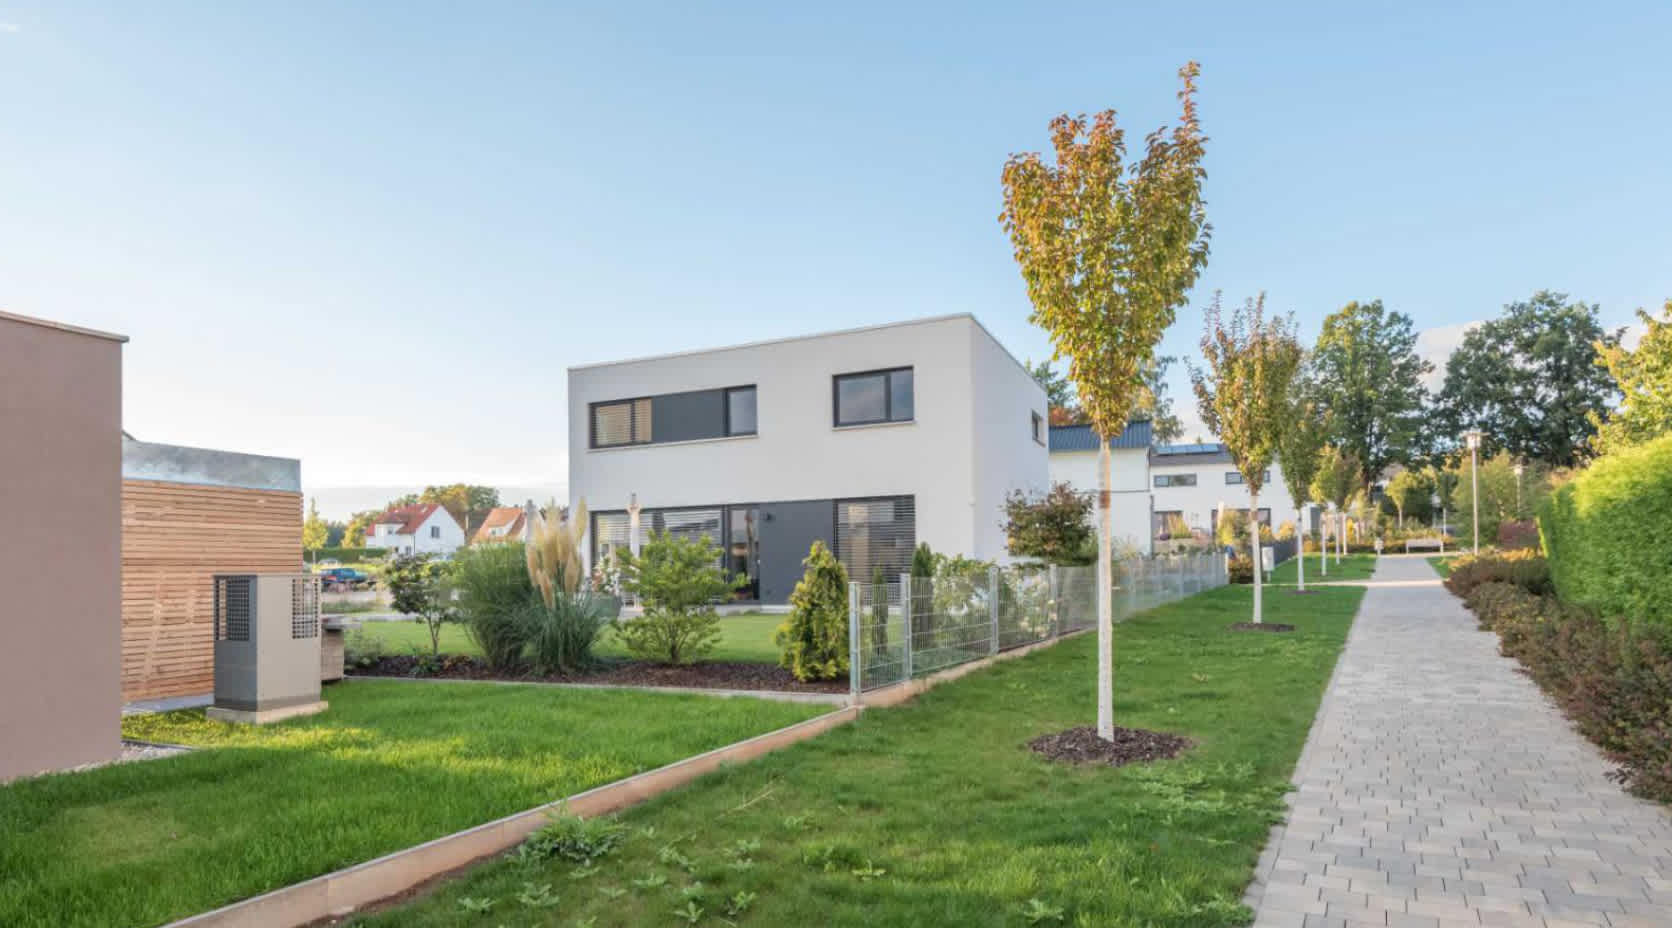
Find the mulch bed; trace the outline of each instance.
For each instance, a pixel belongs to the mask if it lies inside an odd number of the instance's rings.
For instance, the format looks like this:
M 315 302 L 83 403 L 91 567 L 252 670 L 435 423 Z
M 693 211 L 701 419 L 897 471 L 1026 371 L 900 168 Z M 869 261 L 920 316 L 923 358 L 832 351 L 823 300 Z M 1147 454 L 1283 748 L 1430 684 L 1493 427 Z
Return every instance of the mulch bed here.
M 804 683 L 796 680 L 789 670 L 777 665 L 741 662 L 707 661 L 689 665 L 675 666 L 637 660 L 605 659 L 589 670 L 570 674 L 539 674 L 529 670 L 520 673 L 504 674 L 495 672 L 480 658 L 469 656 L 443 656 L 434 672 L 419 674 L 420 658 L 408 655 L 380 657 L 366 667 L 348 667 L 350 675 L 366 677 L 418 677 L 440 679 L 529 682 L 607 684 L 796 692 L 845 693 L 850 688 L 847 680 Z
M 1142 763 L 1173 758 L 1194 745 L 1190 739 L 1171 733 L 1115 727 L 1113 741 L 1103 741 L 1093 726 L 1082 726 L 1036 738 L 1028 743 L 1031 749 L 1051 760 L 1063 763 L 1103 765 L 1117 767 L 1132 763 Z
M 1291 624 L 1279 623 L 1265 623 L 1239 622 L 1229 626 L 1230 630 L 1236 631 L 1279 632 L 1291 632 L 1295 630 L 1295 626 Z

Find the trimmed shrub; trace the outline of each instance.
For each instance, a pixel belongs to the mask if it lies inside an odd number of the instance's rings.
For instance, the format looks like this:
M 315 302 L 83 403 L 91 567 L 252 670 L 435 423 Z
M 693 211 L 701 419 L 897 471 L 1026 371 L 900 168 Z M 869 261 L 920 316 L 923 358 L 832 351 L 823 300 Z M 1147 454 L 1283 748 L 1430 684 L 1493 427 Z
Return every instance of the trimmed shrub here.
M 735 591 L 747 581 L 742 576 L 729 577 L 720 566 L 721 552 L 706 536 L 691 540 L 665 532 L 653 534 L 638 554 L 622 557 L 623 586 L 635 594 L 644 607 L 643 615 L 615 625 L 617 636 L 633 654 L 671 664 L 691 663 L 711 651 L 720 634 L 719 619 L 712 603 Z
M 1453 559 L 1444 582 L 1447 589 L 1467 602 L 1471 591 L 1479 585 L 1491 583 L 1513 584 L 1530 593 L 1541 594 L 1551 591 L 1550 569 L 1546 559 L 1532 550 L 1461 556 Z
M 534 601 L 534 589 L 528 573 L 523 543 L 477 545 L 457 552 L 454 562 L 454 586 L 459 592 L 458 608 L 469 637 L 480 647 L 489 666 L 500 672 L 509 672 L 517 667 L 532 630 L 527 620 L 528 607 Z
M 1539 535 L 1536 520 L 1507 520 L 1500 523 L 1497 532 L 1497 547 L 1506 551 L 1512 550 L 1535 549 L 1539 548 Z
M 800 681 L 836 679 L 849 671 L 848 612 L 848 577 L 842 564 L 821 541 L 815 541 L 804 563 L 805 573 L 790 596 L 791 611 L 789 619 L 776 630 L 775 639 L 782 650 L 780 661 Z
M 1538 515 L 1543 547 L 1550 559 L 1554 587 L 1563 600 L 1588 606 L 1607 616 L 1623 616 L 1632 621 L 1672 628 L 1672 516 L 1672 434 L 1601 458 L 1547 498 Z
M 377 547 L 356 548 L 332 547 L 327 546 L 306 552 L 310 562 L 315 562 L 333 559 L 345 564 L 383 560 L 388 554 L 390 549 Z

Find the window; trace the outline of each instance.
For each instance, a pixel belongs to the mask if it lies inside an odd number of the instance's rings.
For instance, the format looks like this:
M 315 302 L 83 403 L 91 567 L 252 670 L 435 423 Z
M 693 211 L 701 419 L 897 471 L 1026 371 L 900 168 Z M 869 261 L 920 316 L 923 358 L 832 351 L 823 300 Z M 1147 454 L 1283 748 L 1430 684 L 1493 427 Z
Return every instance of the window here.
M 1157 540 L 1188 539 L 1191 535 L 1190 530 L 1184 519 L 1182 511 L 1158 511 L 1153 512 L 1152 523 L 1152 529 L 1153 537 Z
M 879 568 L 890 583 L 902 573 L 909 570 L 916 543 L 915 528 L 915 497 L 905 497 L 841 500 L 835 501 L 835 554 L 847 570 L 849 578 L 863 578 L 869 583 Z
M 910 367 L 838 376 L 834 378 L 834 424 L 840 426 L 912 421 L 914 417 L 914 370 Z
M 597 448 L 646 443 L 651 442 L 652 430 L 652 400 L 648 398 L 593 404 L 591 408 L 591 445 Z
M 1031 412 L 1031 434 L 1034 441 L 1039 444 L 1044 445 L 1045 443 L 1042 417 L 1036 412 Z
M 1163 474 L 1154 476 L 1154 486 L 1158 488 L 1173 487 L 1193 487 L 1197 485 L 1197 474 Z
M 1225 485 L 1240 485 L 1245 482 L 1240 472 L 1234 470 L 1225 472 Z M 1263 472 L 1262 481 L 1263 485 L 1269 485 L 1271 478 L 1271 471 L 1268 469 Z
M 430 532 L 430 538 L 435 539 L 439 539 L 441 536 L 441 530 L 439 526 L 431 526 L 429 530 Z
M 757 426 L 756 387 L 750 386 L 725 390 L 726 417 L 725 432 L 727 436 L 756 434 Z

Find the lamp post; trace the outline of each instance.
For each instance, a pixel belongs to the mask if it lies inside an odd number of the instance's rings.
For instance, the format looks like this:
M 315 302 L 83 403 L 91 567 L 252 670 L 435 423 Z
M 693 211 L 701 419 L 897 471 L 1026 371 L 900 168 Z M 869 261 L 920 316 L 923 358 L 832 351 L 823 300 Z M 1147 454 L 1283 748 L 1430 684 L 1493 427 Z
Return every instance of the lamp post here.
M 1466 432 L 1464 437 L 1471 456 L 1472 511 L 1473 525 L 1473 553 L 1478 556 L 1479 550 L 1479 513 L 1478 484 L 1478 453 L 1482 437 L 1482 432 L 1473 429 Z
M 1523 515 L 1522 510 L 1522 494 L 1521 490 L 1522 476 L 1524 472 L 1524 464 L 1519 462 L 1513 466 L 1513 471 L 1516 478 L 1516 517 L 1518 521 L 1522 519 Z

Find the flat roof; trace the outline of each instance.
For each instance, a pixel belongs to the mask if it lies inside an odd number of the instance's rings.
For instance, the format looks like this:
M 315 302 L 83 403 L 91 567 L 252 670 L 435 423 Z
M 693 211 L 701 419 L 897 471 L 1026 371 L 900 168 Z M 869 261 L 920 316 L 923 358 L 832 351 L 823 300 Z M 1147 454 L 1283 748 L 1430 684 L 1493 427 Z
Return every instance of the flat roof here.
M 1032 376 L 1025 365 L 970 312 L 931 316 L 871 325 L 698 349 L 693 349 L 610 361 L 571 365 L 567 370 L 576 371 L 746 349 L 807 340 L 863 333 L 893 328 L 937 323 L 961 319 L 969 320 L 996 345 L 1022 370 Z
M 24 315 L 16 314 L 0 310 L 0 319 L 55 329 L 66 332 L 105 339 L 122 343 L 129 341 L 127 336 Z

